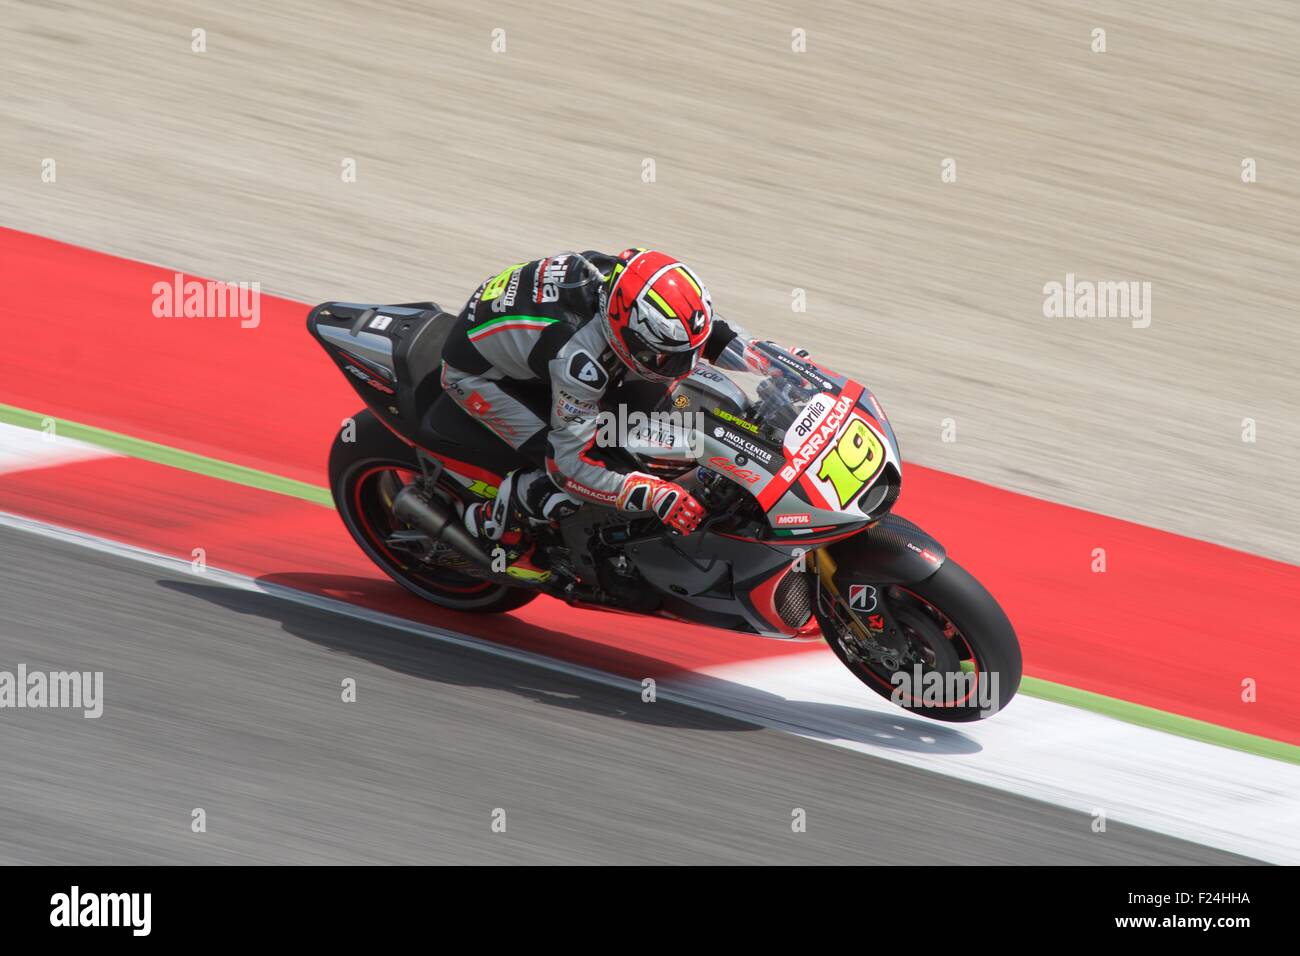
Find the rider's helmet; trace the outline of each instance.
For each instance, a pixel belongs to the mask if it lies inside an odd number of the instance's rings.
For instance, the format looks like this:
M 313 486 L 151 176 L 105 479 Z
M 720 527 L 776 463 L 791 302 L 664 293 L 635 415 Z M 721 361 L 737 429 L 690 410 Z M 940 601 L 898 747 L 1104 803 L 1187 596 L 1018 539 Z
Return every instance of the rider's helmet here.
M 712 319 L 712 304 L 708 291 L 688 267 L 662 252 L 630 248 L 623 252 L 610 274 L 600 315 L 604 330 L 612 348 L 625 365 L 639 377 L 656 382 L 673 382 L 691 373 L 709 335 Z

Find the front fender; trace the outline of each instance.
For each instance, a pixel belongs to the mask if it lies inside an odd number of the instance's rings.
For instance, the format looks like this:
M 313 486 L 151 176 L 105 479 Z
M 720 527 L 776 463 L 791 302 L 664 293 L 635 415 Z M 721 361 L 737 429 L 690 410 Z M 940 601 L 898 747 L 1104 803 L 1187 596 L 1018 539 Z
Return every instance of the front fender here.
M 833 563 L 832 579 L 838 593 L 848 593 L 849 584 L 912 584 L 925 580 L 937 572 L 947 558 L 946 551 L 938 541 L 910 521 L 892 513 L 885 516 L 858 534 L 829 546 L 826 550 Z

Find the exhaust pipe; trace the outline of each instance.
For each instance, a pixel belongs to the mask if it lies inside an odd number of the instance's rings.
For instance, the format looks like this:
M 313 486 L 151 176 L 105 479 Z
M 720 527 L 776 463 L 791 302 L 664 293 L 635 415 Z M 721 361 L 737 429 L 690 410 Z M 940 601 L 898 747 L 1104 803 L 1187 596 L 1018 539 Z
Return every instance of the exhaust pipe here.
M 485 570 L 492 571 L 493 557 L 482 541 L 469 534 L 453 512 L 443 502 L 426 500 L 413 486 L 408 485 L 401 490 L 394 500 L 392 508 L 394 515 L 404 521 L 417 527 L 436 542 L 443 542 L 477 563 Z

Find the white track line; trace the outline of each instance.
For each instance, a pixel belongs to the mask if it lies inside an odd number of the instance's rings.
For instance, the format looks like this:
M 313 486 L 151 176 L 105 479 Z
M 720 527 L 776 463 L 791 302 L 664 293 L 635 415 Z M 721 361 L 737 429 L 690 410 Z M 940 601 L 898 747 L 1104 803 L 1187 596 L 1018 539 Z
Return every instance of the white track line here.
M 58 436 L 56 432 L 48 432 L 6 423 L 0 423 L 0 474 L 48 467 L 86 460 L 115 456 L 114 452 L 86 442 Z
M 690 676 L 659 680 L 658 697 L 768 728 L 1084 812 L 1104 811 L 1108 822 L 1122 822 L 1193 842 L 1276 863 L 1300 864 L 1300 766 L 1177 737 L 1052 702 L 1020 697 L 992 720 L 953 726 L 909 716 L 866 690 L 827 652 L 720 666 Z M 245 575 L 209 568 L 202 577 L 233 588 L 256 592 L 622 689 L 641 697 L 640 681 L 405 619 L 335 599 L 257 581 Z M 188 561 L 0 511 L 0 525 L 179 573 L 194 574 Z M 1090 816 L 1079 819 L 1081 828 L 1093 825 Z

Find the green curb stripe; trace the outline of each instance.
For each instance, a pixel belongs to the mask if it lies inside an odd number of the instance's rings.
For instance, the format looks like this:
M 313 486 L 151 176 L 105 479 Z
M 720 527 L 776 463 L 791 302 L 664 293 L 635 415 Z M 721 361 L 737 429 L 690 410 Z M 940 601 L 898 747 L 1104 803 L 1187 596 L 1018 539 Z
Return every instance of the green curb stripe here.
M 1300 746 L 1244 732 L 1154 708 L 1029 676 L 1024 676 L 1019 691 L 1030 696 L 1086 710 L 1144 727 L 1223 747 L 1300 765 Z
M 331 507 L 333 501 L 327 488 L 86 425 L 55 418 L 0 403 L 0 422 L 43 431 L 52 420 L 57 435 L 86 442 L 127 456 Z M 1038 678 L 1024 676 L 1019 691 L 1028 696 L 1078 708 L 1132 724 L 1215 745 L 1300 765 L 1300 746 L 1252 734 Z
M 52 422 L 55 435 L 92 444 L 123 455 L 203 475 L 332 507 L 333 503 L 328 489 L 293 479 L 98 428 L 49 416 L 0 403 L 0 422 L 41 431 L 47 430 Z

